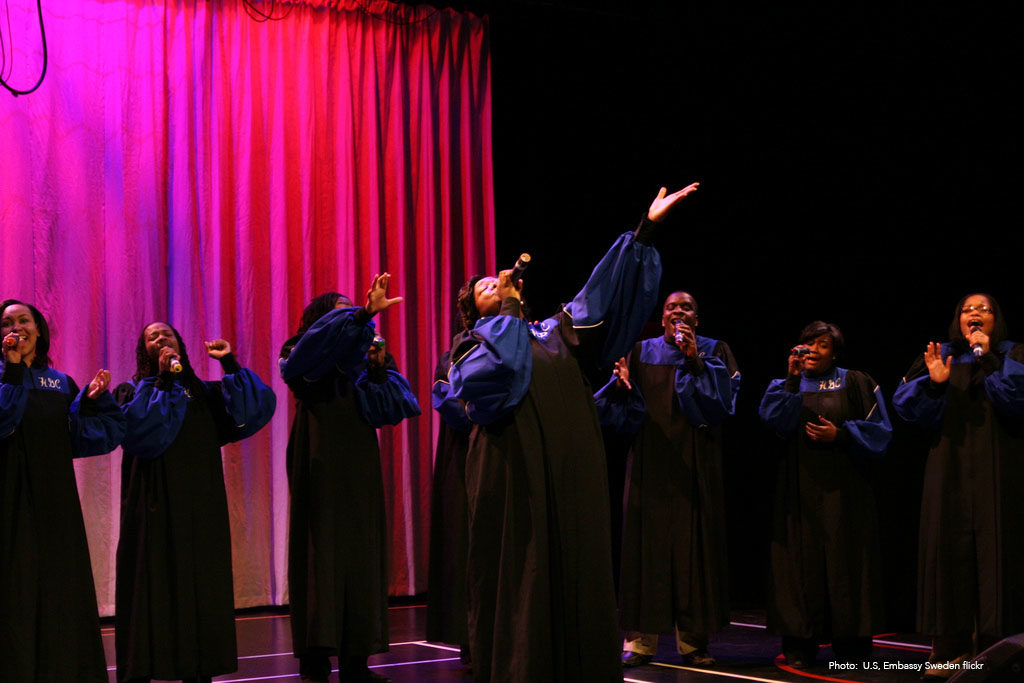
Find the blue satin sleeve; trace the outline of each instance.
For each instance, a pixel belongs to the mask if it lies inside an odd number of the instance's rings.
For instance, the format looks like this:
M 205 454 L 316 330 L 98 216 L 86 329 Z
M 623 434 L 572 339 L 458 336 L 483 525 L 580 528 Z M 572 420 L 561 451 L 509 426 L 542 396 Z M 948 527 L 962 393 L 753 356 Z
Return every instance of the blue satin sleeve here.
M 157 377 L 149 377 L 141 380 L 134 387 L 134 395 L 121 408 L 127 420 L 127 431 L 122 445 L 125 452 L 135 457 L 147 459 L 155 458 L 167 450 L 176 437 L 183 423 L 187 407 L 187 398 L 183 386 L 177 382 L 173 382 L 168 390 L 158 389 L 156 385 Z
M 786 387 L 786 380 L 776 379 L 771 382 L 761 401 L 758 412 L 760 419 L 765 426 L 775 431 L 780 437 L 787 438 L 795 432 L 800 423 L 803 399 L 801 393 L 789 391 Z
M 459 400 L 453 396 L 450 382 L 444 379 L 437 379 L 433 385 L 431 393 L 432 408 L 439 414 L 444 422 L 453 429 L 463 432 L 470 431 L 472 424 Z
M 573 328 L 606 326 L 603 349 L 600 358 L 601 365 L 609 366 L 627 353 L 636 341 L 657 301 L 662 268 L 659 254 L 655 248 L 637 241 L 631 231 L 620 236 L 596 267 L 584 287 L 563 309 L 572 318 Z
M 631 435 L 637 433 L 642 425 L 646 414 L 646 402 L 638 386 L 634 383 L 629 390 L 617 386 L 617 379 L 614 375 L 607 384 L 594 394 L 594 398 L 599 420 L 602 425 L 614 429 L 619 435 Z
M 894 410 L 903 420 L 928 428 L 938 428 L 941 424 L 946 406 L 946 391 L 935 392 L 930 390 L 932 383 L 929 375 L 925 374 L 909 381 L 905 378 L 895 392 L 893 399 Z
M 881 390 L 875 385 L 872 394 L 874 403 L 865 418 L 857 420 L 846 420 L 841 427 L 846 431 L 851 443 L 853 452 L 869 458 L 877 459 L 884 455 L 892 439 L 893 428 L 889 417 Z
M 1024 417 L 1024 364 L 1007 355 L 1003 359 L 1002 366 L 987 376 L 985 380 L 985 390 L 996 411 L 1006 417 Z
M 347 371 L 362 362 L 374 336 L 374 322 L 367 317 L 364 309 L 360 307 L 333 309 L 315 322 L 302 336 L 286 358 L 281 358 L 280 367 L 282 378 L 287 381 L 299 377 L 315 380 L 338 368 Z
M 735 413 L 736 401 L 740 383 L 739 372 L 731 371 L 723 360 L 715 356 L 703 357 L 704 372 L 695 373 L 687 365 L 678 366 L 675 379 L 675 391 L 681 407 L 691 425 L 698 426 L 719 424 Z
M 4 364 L 0 377 L 0 439 L 12 434 L 21 422 L 27 403 L 28 391 L 23 382 L 23 377 L 25 370 L 24 364 Z
M 355 384 L 357 401 L 363 418 L 371 425 L 376 428 L 386 425 L 396 425 L 403 419 L 420 415 L 421 409 L 407 380 L 395 369 L 372 369 L 368 367 L 357 378 Z
M 233 440 L 240 440 L 254 434 L 269 422 L 276 410 L 276 396 L 271 388 L 249 369 L 237 367 L 235 371 L 224 375 L 221 381 L 220 387 L 226 408 L 234 423 L 236 431 Z
M 532 361 L 528 324 L 519 317 L 519 301 L 509 298 L 502 305 L 503 314 L 479 319 L 471 332 L 467 333 L 453 351 L 453 365 L 449 374 L 452 396 L 464 402 L 468 419 L 477 424 L 490 424 L 507 413 L 522 400 L 528 390 L 532 375 Z
M 89 388 L 87 384 L 77 395 L 70 407 L 70 424 L 74 457 L 86 457 L 108 453 L 123 443 L 127 429 L 127 419 L 109 391 L 105 391 L 92 400 L 86 396 Z

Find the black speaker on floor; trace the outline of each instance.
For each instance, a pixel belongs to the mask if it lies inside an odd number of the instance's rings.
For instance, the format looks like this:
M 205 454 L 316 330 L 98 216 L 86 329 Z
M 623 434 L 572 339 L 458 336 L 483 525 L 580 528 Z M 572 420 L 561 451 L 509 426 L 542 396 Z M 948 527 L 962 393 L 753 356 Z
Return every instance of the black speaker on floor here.
M 975 659 L 965 665 L 973 668 L 963 668 L 949 679 L 947 683 L 981 683 L 1024 682 L 1024 634 L 1019 634 L 1004 639 L 980 653 Z

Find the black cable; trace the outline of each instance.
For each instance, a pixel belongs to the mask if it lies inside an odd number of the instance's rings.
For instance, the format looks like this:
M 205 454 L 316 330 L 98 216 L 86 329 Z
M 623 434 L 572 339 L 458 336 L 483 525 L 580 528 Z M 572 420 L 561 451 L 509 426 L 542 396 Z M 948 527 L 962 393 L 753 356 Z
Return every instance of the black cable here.
M 10 87 L 4 79 L 0 77 L 0 84 L 14 96 L 25 95 L 30 94 L 40 87 L 45 77 L 48 63 L 48 55 L 41 5 L 41 0 L 37 0 L 37 5 L 43 54 L 43 61 L 42 70 L 39 79 L 31 89 L 27 90 L 18 90 Z M 13 61 L 13 51 L 12 53 L 12 63 Z
M 269 12 L 265 13 L 261 10 L 257 8 L 252 0 L 242 0 L 243 5 L 250 18 L 257 22 L 262 23 L 269 21 L 278 21 L 282 20 L 288 16 L 294 7 L 294 3 L 289 4 L 288 8 L 281 16 L 277 17 L 273 16 L 276 0 L 272 0 Z
M 406 21 L 396 21 L 384 16 L 374 14 L 367 9 L 366 0 L 357 0 L 360 10 L 367 16 L 389 23 L 396 25 L 411 25 L 423 22 L 429 19 L 439 12 L 439 8 L 434 8 L 432 12 L 418 19 Z M 398 4 L 391 2 L 392 5 Z
M 2 31 L 0 31 L 0 80 L 6 78 L 5 74 L 7 67 L 6 49 L 4 44 Z M 7 33 L 10 38 L 11 60 L 10 66 L 13 71 L 13 58 L 14 54 L 13 41 L 13 34 L 10 25 L 10 10 L 8 0 L 5 0 L 5 11 L 7 22 Z

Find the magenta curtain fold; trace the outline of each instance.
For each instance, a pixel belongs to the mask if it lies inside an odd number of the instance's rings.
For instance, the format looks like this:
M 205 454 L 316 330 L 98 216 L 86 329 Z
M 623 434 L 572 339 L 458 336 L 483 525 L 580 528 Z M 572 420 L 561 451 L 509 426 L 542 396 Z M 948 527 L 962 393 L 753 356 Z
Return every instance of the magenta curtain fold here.
M 271 382 L 279 397 L 278 414 L 258 436 L 223 450 L 234 546 L 236 603 L 238 607 L 286 603 L 287 484 L 284 461 L 293 402 L 277 371 L 277 351 L 296 328 L 303 306 L 317 293 L 336 289 L 361 302 L 373 274 L 387 270 L 404 303 L 380 315 L 379 327 L 421 402 L 425 415 L 380 432 L 390 536 L 391 592 L 408 595 L 426 590 L 430 475 L 436 426 L 429 393 L 436 357 L 451 341 L 455 292 L 468 275 L 494 271 L 494 240 L 488 28 L 486 19 L 430 7 L 411 8 L 383 2 L 295 2 L 284 21 L 253 22 L 239 2 L 47 1 L 43 4 L 50 58 L 46 79 L 37 93 L 16 99 L 0 92 L 0 296 L 34 301 L 52 323 L 55 364 L 82 383 L 100 367 L 109 367 L 118 383 L 133 374 L 135 341 L 144 323 L 164 319 L 179 328 L 196 361 L 203 340 L 224 336 L 236 347 L 243 363 Z M 76 463 L 102 614 L 112 613 L 119 490 L 120 452 Z M 42 59 L 33 1 L 10 0 L 14 65 L 8 79 L 15 87 L 34 83 Z M 219 378 L 217 363 L 199 361 L 196 368 L 208 378 Z

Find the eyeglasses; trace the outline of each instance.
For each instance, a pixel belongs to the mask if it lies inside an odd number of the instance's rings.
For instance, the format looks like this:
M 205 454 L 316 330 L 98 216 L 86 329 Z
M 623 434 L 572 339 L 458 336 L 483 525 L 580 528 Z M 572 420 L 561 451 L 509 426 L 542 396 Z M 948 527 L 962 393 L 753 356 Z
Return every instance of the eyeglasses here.
M 984 314 L 990 314 L 994 311 L 989 305 L 985 304 L 981 304 L 975 305 L 973 304 L 964 306 L 961 310 L 961 314 L 967 314 L 972 312 L 977 311 Z

